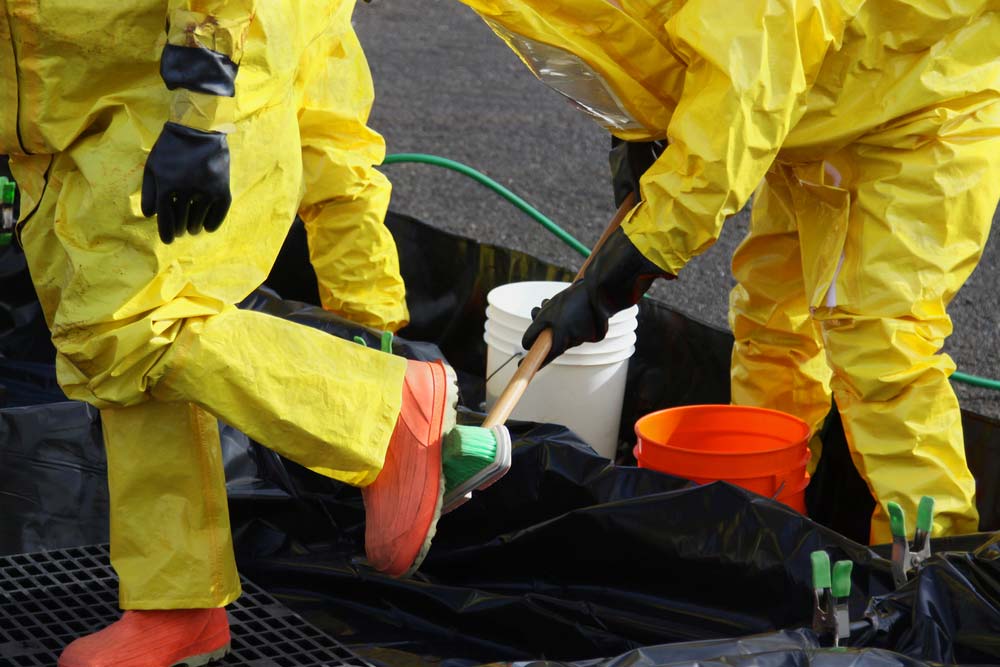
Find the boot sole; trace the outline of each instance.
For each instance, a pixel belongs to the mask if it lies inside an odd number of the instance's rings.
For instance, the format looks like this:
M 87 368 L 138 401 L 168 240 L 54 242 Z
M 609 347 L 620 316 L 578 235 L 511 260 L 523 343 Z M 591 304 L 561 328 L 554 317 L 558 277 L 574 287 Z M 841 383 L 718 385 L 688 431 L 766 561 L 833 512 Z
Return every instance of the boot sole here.
M 222 647 L 212 652 L 185 658 L 178 662 L 172 664 L 171 667 L 202 667 L 212 662 L 222 659 L 231 652 L 231 643 L 227 643 Z

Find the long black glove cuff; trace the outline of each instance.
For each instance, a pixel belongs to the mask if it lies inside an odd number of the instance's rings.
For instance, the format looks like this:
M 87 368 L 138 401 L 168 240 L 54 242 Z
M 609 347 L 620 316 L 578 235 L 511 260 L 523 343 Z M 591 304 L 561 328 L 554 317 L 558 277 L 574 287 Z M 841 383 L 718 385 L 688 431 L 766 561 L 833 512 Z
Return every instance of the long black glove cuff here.
M 222 97 L 235 97 L 235 80 L 239 67 L 226 55 L 201 47 L 185 47 L 169 44 L 164 49 L 161 56 L 160 67 L 161 76 L 170 91 L 179 88 Z
M 580 280 L 532 312 L 533 321 L 522 338 L 522 346 L 526 349 L 530 348 L 544 329 L 552 328 L 552 348 L 545 362 L 549 363 L 568 349 L 582 343 L 602 340 L 607 332 L 610 318 L 616 313 L 636 304 L 657 277 L 672 277 L 644 257 L 628 238 L 623 230 L 617 229 L 597 252 Z
M 620 206 L 630 193 L 635 192 L 637 203 L 641 198 L 639 183 L 641 178 L 659 157 L 667 146 L 666 140 L 643 142 L 628 142 L 612 136 L 612 148 L 609 153 L 609 161 L 616 206 Z
M 583 276 L 583 283 L 587 289 L 589 300 L 593 308 L 606 319 L 623 310 L 636 304 L 657 278 L 671 278 L 675 277 L 646 258 L 632 243 L 622 228 L 615 230 L 602 247 L 598 250 Z

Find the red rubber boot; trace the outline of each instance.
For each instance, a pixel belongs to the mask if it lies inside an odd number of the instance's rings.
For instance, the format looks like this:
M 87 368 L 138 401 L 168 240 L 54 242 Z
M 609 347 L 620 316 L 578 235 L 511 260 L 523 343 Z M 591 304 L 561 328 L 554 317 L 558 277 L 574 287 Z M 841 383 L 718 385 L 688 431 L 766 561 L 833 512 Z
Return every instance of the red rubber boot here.
M 58 661 L 58 667 L 173 667 L 183 665 L 187 667 L 200 667 L 225 656 L 230 651 L 230 635 L 228 619 L 224 608 L 210 609 L 147 611 L 126 611 L 118 621 L 98 632 L 75 640 L 64 650 Z
M 444 488 L 444 477 L 442 471 L 442 435 L 454 426 L 457 389 L 453 371 L 441 362 L 424 362 L 408 361 L 408 368 L 405 376 L 401 411 L 391 438 L 383 468 L 374 482 L 362 490 L 366 511 L 366 527 L 365 542 L 368 560 L 374 568 L 392 576 L 406 576 L 417 569 L 428 551 L 441 510 Z

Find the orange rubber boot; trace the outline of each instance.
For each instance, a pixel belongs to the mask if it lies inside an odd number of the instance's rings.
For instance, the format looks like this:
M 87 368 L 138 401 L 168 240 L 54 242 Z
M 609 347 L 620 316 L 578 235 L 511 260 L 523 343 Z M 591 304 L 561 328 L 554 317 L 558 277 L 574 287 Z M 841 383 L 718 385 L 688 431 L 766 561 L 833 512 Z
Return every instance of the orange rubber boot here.
M 404 381 L 401 411 L 389 444 L 382 470 L 374 482 L 362 490 L 366 512 L 365 546 L 368 559 L 374 568 L 392 576 L 409 575 L 418 568 L 429 549 L 440 514 L 445 484 L 442 468 L 442 435 L 454 426 L 457 391 L 454 372 L 441 362 L 423 362 L 409 361 Z
M 64 650 L 58 661 L 58 667 L 171 667 L 182 665 L 189 667 L 200 667 L 225 656 L 230 650 L 230 635 L 228 619 L 224 608 L 208 609 L 147 611 L 126 611 L 118 621 L 98 632 L 75 640 Z

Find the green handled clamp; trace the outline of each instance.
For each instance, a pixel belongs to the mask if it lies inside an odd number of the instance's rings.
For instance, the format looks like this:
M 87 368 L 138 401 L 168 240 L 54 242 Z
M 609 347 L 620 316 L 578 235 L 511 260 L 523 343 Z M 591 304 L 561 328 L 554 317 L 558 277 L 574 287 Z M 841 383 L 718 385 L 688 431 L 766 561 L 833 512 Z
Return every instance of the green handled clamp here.
M 891 531 L 893 535 L 892 558 L 892 569 L 895 586 L 899 588 L 905 585 L 911 572 L 919 568 L 931 555 L 930 536 L 933 524 L 934 508 L 934 498 L 927 496 L 923 496 L 918 506 L 916 531 L 912 548 L 908 540 L 905 516 L 901 507 L 895 501 L 887 504 L 889 514 Z
M 829 556 L 826 551 L 816 551 L 811 554 L 813 583 L 815 602 L 813 621 L 813 629 L 819 636 L 832 635 L 834 647 L 839 647 L 841 640 L 850 638 L 850 615 L 848 603 L 851 591 L 851 578 L 853 563 L 849 560 L 839 561 L 834 564 L 832 570 Z
M 0 176 L 0 246 L 8 245 L 12 242 L 13 234 L 16 225 L 16 221 L 14 217 L 14 207 L 16 192 L 16 184 L 6 177 Z

